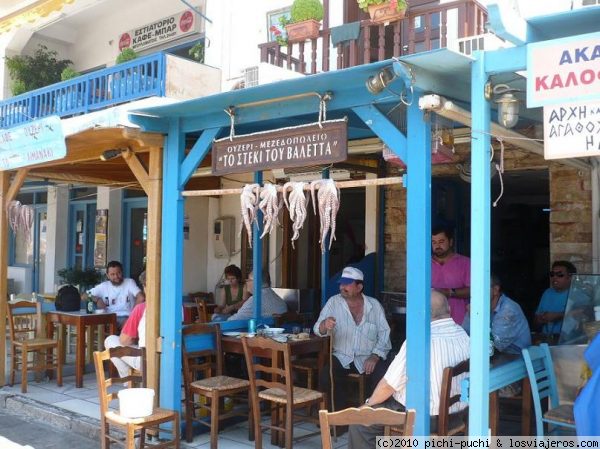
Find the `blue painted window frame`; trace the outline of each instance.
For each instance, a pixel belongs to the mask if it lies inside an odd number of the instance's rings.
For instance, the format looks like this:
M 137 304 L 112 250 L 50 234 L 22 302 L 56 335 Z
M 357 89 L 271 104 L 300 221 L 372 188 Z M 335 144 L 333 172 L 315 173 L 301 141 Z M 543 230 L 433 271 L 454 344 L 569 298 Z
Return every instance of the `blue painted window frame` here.
M 122 243 L 122 261 L 125 277 L 131 277 L 130 251 L 131 241 L 131 213 L 133 209 L 146 209 L 147 213 L 148 201 L 147 197 L 135 197 L 133 198 L 123 198 L 122 202 L 123 204 L 122 224 L 123 234 L 124 237 Z
M 84 229 L 84 235 L 82 265 L 83 269 L 94 267 L 93 252 L 94 254 L 94 233 L 95 225 L 96 199 L 92 200 L 70 200 L 69 207 L 69 230 L 68 237 L 69 241 L 68 256 L 69 267 L 74 267 L 76 258 L 75 250 L 76 242 L 76 220 L 77 212 L 83 211 L 84 215 L 83 223 Z

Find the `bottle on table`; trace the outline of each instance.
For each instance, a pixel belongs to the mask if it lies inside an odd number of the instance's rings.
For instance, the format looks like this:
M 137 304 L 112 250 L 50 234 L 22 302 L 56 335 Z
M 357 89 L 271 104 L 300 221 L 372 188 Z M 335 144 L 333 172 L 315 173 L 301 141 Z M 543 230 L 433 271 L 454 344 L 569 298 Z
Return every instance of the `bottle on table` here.
M 88 295 L 88 298 L 86 306 L 86 312 L 89 314 L 93 314 L 95 311 L 95 305 L 93 299 L 94 298 L 90 295 Z

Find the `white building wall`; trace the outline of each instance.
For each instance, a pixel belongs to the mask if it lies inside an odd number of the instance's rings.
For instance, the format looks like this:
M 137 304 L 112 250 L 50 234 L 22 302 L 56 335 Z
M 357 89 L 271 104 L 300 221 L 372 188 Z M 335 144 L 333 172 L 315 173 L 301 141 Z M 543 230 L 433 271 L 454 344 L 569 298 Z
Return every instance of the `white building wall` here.
M 64 186 L 49 187 L 47 198 L 47 247 L 44 279 L 41 292 L 55 292 L 58 279 L 56 275 L 57 271 L 67 267 L 68 253 L 68 223 L 67 219 L 69 210 L 69 191 L 68 186 Z
M 193 197 L 185 199 L 185 212 L 186 221 L 189 226 L 189 238 L 184 240 L 184 264 L 183 291 L 187 293 L 199 291 L 212 291 L 212 286 L 208 286 L 207 281 L 209 230 L 208 222 L 207 218 L 209 214 L 209 199 L 204 197 Z

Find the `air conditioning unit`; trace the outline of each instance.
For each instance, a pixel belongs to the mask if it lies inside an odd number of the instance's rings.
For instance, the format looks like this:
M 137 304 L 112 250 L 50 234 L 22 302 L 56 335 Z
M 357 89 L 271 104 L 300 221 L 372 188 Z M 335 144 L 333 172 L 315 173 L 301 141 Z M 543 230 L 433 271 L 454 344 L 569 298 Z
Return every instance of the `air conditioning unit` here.
M 596 6 L 600 5 L 600 0 L 573 0 L 572 9 L 578 9 L 588 7 Z
M 490 33 L 486 33 L 484 34 L 457 39 L 453 44 L 454 50 L 465 55 L 470 55 L 478 50 L 495 50 L 512 46 L 511 44 Z
M 260 63 L 257 65 L 246 68 L 243 72 L 244 80 L 244 84 L 246 88 L 265 84 L 304 76 L 303 74 L 267 63 Z

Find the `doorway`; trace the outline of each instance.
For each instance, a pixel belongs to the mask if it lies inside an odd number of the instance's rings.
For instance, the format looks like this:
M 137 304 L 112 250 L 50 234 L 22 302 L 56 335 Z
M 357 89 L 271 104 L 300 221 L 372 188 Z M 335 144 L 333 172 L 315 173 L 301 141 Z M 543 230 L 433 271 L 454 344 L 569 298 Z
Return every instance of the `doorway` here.
M 124 199 L 124 207 L 124 249 L 123 260 L 124 276 L 131 277 L 137 280 L 141 272 L 145 270 L 147 243 L 147 198 Z

